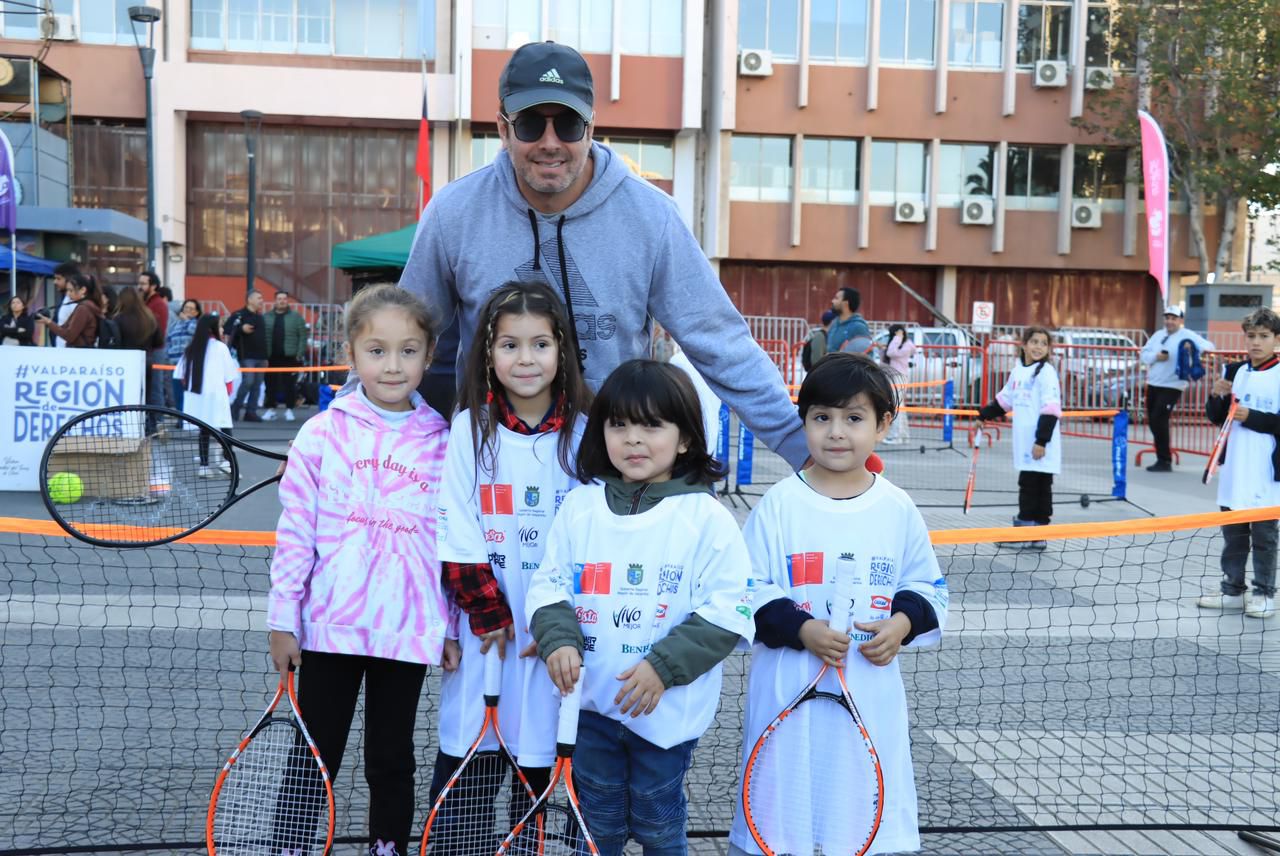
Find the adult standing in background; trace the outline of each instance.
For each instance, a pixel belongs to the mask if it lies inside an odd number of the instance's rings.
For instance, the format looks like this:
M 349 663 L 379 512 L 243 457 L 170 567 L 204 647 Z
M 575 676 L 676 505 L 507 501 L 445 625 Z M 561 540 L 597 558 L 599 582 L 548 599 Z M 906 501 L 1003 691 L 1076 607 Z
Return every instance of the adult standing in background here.
M 1184 311 L 1180 305 L 1168 305 L 1164 310 L 1164 330 L 1153 334 L 1141 351 L 1140 360 L 1148 366 L 1146 393 L 1147 415 L 1156 453 L 1156 461 L 1146 469 L 1150 472 L 1172 472 L 1172 456 L 1170 432 L 1171 415 L 1190 379 L 1179 370 L 1179 353 L 1185 347 L 1194 347 L 1200 352 L 1216 350 L 1213 342 L 1184 327 Z
M 104 317 L 100 301 L 100 292 L 94 279 L 82 273 L 73 273 L 66 278 L 66 295 L 71 299 L 71 311 L 65 324 L 60 324 L 55 320 L 41 316 L 36 318 L 36 324 L 44 327 L 65 342 L 61 347 L 92 348 L 96 346 L 99 321 Z
M 69 320 L 76 307 L 76 301 L 70 296 L 69 289 L 72 278 L 81 274 L 80 266 L 72 262 L 62 262 L 55 267 L 53 276 L 55 288 L 59 296 L 54 312 L 53 321 L 59 326 L 65 326 Z M 62 338 L 51 334 L 51 345 L 58 347 L 66 347 L 66 341 Z
M 827 352 L 827 341 L 831 325 L 837 315 L 833 309 L 828 309 L 823 312 L 820 318 L 820 326 L 812 328 L 801 352 L 801 358 L 802 366 L 806 372 L 811 371 L 816 364 Z
M 147 361 L 148 368 L 147 379 L 147 403 L 153 406 L 164 406 L 165 400 L 163 371 L 151 367 L 163 363 L 166 356 L 164 344 L 169 318 L 168 304 L 160 291 L 161 281 L 154 270 L 147 270 L 139 275 L 138 286 L 147 309 L 151 312 L 156 322 L 158 333 L 157 343 L 149 351 Z
M 9 302 L 9 310 L 4 316 L 0 317 L 0 346 L 34 346 L 35 321 L 27 311 L 26 303 L 20 296 L 14 295 Z
M 775 366 L 753 338 L 670 197 L 633 173 L 619 155 L 592 140 L 594 91 L 590 69 L 579 52 L 557 43 L 529 43 L 514 52 L 499 78 L 497 123 L 503 147 L 493 162 L 437 190 L 421 219 L 400 285 L 423 299 L 444 328 L 459 314 L 460 353 L 466 353 L 477 326 L 481 306 L 495 286 L 511 279 L 548 282 L 565 301 L 577 350 L 588 384 L 595 389 L 622 362 L 649 354 L 651 316 L 670 332 L 718 397 L 740 414 L 758 437 L 797 468 L 808 458 L 802 426 Z M 436 359 L 442 369 L 456 360 L 442 345 Z
M 191 298 L 183 301 L 176 321 L 171 321 L 166 334 L 166 359 L 168 364 L 176 366 L 183 356 L 193 336 L 201 311 L 198 301 Z M 170 382 L 175 409 L 182 410 L 184 388 L 181 380 L 171 377 Z
M 861 299 L 859 291 L 853 288 L 844 287 L 837 290 L 832 300 L 832 308 L 838 316 L 828 330 L 827 352 L 847 351 L 857 353 L 868 353 L 872 347 L 870 327 L 859 311 Z
M 297 368 L 302 366 L 307 346 L 307 325 L 302 315 L 292 308 L 287 290 L 277 290 L 272 311 L 266 313 L 264 317 L 265 338 L 267 343 L 268 366 L 272 368 Z M 270 372 L 266 379 L 266 406 L 262 415 L 263 420 L 273 419 L 277 408 L 283 403 L 285 421 L 295 421 L 294 408 L 297 402 L 297 372 Z
M 239 364 L 242 369 L 267 367 L 267 348 L 263 315 L 264 301 L 261 293 L 255 290 L 248 293 L 245 306 L 231 314 L 223 331 L 228 345 L 236 351 Z M 233 420 L 239 421 L 243 407 L 244 422 L 259 422 L 263 420 L 257 413 L 258 399 L 263 381 L 261 372 L 243 372 L 242 380 L 231 408 Z
M 888 366 L 896 384 L 900 385 L 909 382 L 916 348 L 909 332 L 903 324 L 894 324 L 890 327 L 884 351 L 884 361 Z M 899 408 L 895 415 L 892 425 L 883 442 L 890 444 L 901 444 L 909 439 L 908 415 Z M 900 403 L 905 399 L 905 394 L 901 391 L 897 392 Z

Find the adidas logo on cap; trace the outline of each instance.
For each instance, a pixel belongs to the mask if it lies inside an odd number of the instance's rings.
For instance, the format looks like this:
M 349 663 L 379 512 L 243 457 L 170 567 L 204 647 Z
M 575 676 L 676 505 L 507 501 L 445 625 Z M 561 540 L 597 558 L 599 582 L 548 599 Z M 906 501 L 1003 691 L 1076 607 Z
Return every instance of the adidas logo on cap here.
M 564 84 L 564 80 L 560 76 L 556 68 L 553 67 L 546 72 L 539 78 L 539 82 L 546 83 Z

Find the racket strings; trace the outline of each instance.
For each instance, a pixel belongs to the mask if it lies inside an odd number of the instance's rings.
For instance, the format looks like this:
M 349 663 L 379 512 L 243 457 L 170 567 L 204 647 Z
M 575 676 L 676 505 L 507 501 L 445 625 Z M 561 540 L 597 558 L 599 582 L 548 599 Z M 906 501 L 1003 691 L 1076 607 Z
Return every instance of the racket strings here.
M 582 827 L 574 813 L 567 805 L 561 802 L 546 804 L 540 817 L 541 828 L 539 837 L 530 843 L 531 835 L 526 831 L 516 845 L 532 843 L 539 846 L 532 850 L 508 847 L 507 853 L 535 853 L 539 856 L 580 856 L 590 852 Z
M 98 539 L 125 545 L 146 543 L 163 537 L 171 530 L 188 530 L 205 522 L 219 510 L 232 493 L 229 462 L 232 454 L 220 439 L 188 422 L 148 435 L 143 411 L 127 410 L 69 426 L 50 450 L 45 489 L 58 515 L 72 530 Z M 156 416 L 167 422 L 173 417 Z M 71 474 L 55 481 L 61 473 Z
M 504 839 L 533 805 L 534 801 L 507 754 L 499 751 L 476 753 L 461 770 L 456 781 L 444 792 L 426 833 L 426 853 L 436 856 L 493 856 Z M 533 856 L 540 853 L 538 842 L 540 824 L 533 822 L 526 827 L 508 849 L 509 853 Z
M 324 777 L 301 732 L 290 720 L 277 719 L 271 721 L 252 738 L 228 773 L 220 792 L 214 818 L 214 839 L 218 856 L 305 856 L 322 853 L 332 825 L 328 795 Z
M 821 696 L 802 702 L 771 732 L 751 762 L 746 797 L 747 808 L 757 832 L 774 853 L 800 856 L 862 853 L 874 833 L 880 798 L 875 760 L 851 713 L 835 698 Z

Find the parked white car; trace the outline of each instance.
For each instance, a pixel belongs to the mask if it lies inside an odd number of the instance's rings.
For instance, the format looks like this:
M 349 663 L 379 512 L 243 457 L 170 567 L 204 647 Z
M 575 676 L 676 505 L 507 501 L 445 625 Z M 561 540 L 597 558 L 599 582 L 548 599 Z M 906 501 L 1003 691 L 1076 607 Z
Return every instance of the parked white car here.
M 1106 330 L 1065 329 L 1055 332 L 1055 347 L 1060 359 L 1060 374 L 1069 406 L 1092 409 L 1129 409 L 1135 405 L 1142 379 L 1138 345 L 1127 335 Z

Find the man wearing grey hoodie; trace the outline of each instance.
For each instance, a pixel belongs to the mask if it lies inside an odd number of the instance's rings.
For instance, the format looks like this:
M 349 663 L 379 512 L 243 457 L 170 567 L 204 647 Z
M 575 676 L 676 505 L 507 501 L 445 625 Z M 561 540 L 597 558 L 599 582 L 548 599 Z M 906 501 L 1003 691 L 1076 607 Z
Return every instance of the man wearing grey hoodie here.
M 526 44 L 514 53 L 500 77 L 498 125 L 504 148 L 491 164 L 446 185 L 435 194 L 421 218 L 400 286 L 421 297 L 444 328 L 460 312 L 460 341 L 454 367 L 447 354 L 438 354 L 436 372 L 455 369 L 458 378 L 487 295 L 510 279 L 546 281 L 563 297 L 587 381 L 595 389 L 623 361 L 648 355 L 651 315 L 671 333 L 719 398 L 739 414 L 756 435 L 797 469 L 808 458 L 801 423 L 775 366 L 756 343 L 670 197 L 632 173 L 620 156 L 593 140 L 593 81 L 585 59 L 570 47 L 546 42 Z

